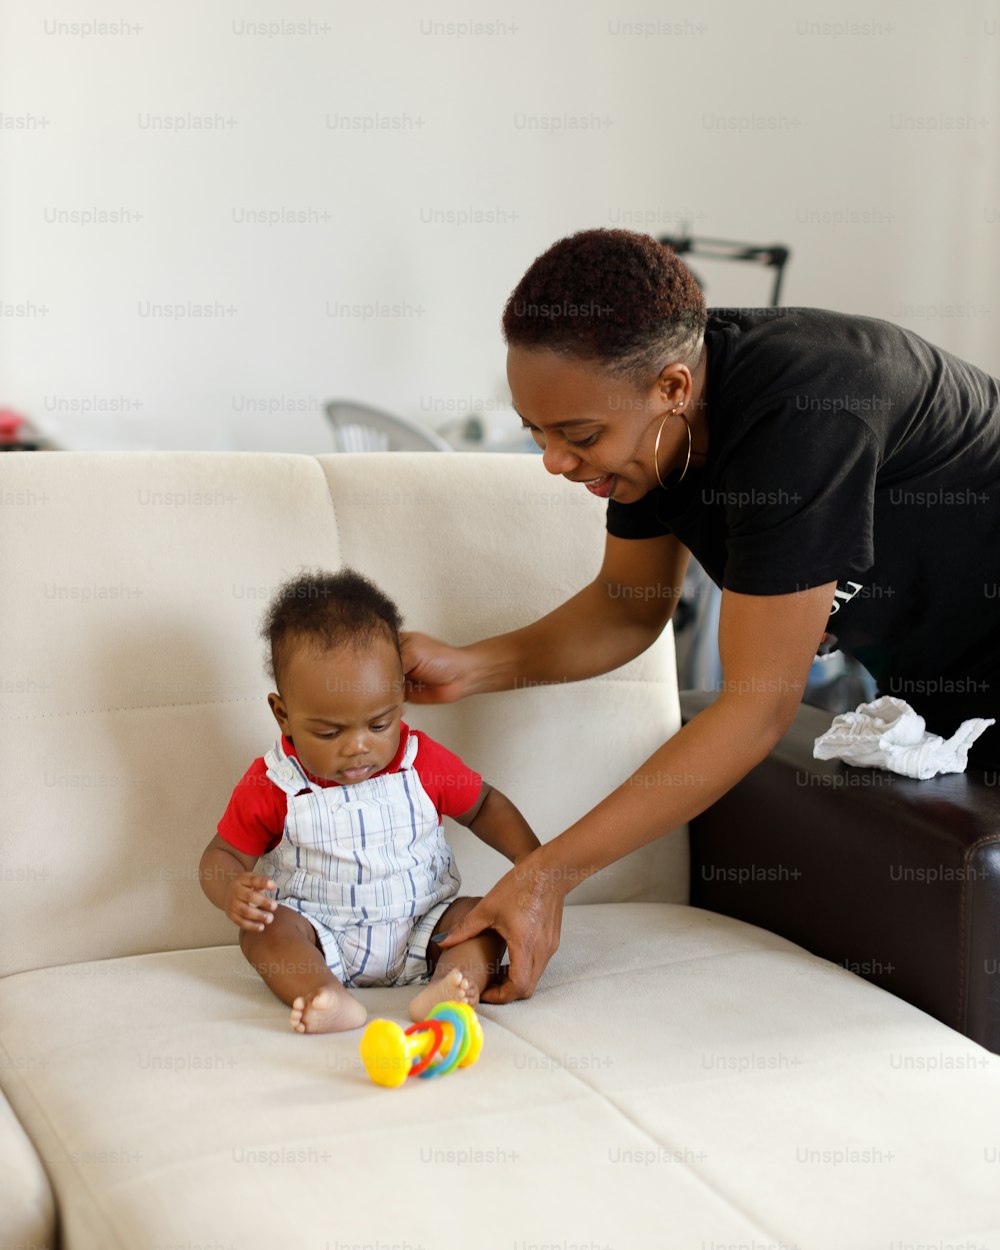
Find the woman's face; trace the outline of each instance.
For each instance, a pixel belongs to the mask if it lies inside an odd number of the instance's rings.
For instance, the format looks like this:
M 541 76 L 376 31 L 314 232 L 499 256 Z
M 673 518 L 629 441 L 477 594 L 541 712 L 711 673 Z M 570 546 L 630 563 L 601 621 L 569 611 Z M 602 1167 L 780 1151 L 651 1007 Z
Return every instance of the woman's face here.
M 542 451 L 546 470 L 583 485 L 593 494 L 625 503 L 635 502 L 657 486 L 653 455 L 657 432 L 664 417 L 683 394 L 685 376 L 690 386 L 690 375 L 684 365 L 669 367 L 647 391 L 612 376 L 598 364 L 546 351 L 512 347 L 508 351 L 507 370 L 513 405 Z M 681 422 L 669 422 L 664 431 L 660 456 L 661 475 L 669 471 L 673 455 L 685 433 Z

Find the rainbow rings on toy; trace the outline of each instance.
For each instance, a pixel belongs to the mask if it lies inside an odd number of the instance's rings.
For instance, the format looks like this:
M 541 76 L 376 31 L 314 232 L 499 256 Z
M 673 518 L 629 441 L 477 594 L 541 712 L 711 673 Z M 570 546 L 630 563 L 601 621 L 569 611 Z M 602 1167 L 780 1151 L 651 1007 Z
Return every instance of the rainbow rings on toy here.
M 360 1054 L 369 1077 L 376 1084 L 390 1088 L 401 1087 L 409 1076 L 434 1077 L 448 1074 L 458 1067 L 469 1067 L 478 1060 L 483 1044 L 482 1028 L 475 1012 L 468 1004 L 447 1001 L 435 1005 L 427 1019 L 404 1029 L 393 1021 L 378 1019 L 371 1021 L 365 1030 L 360 1045 Z

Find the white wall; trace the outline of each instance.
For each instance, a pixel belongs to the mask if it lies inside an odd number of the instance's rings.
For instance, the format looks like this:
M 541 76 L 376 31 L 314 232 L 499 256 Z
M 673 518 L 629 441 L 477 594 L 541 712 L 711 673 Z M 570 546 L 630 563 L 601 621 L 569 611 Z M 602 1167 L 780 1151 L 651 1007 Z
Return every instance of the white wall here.
M 696 234 L 791 245 L 784 299 L 895 319 L 994 372 L 1000 372 L 997 306 L 1000 271 L 1000 2 L 822 5 L 803 3 L 606 4 L 548 0 L 453 3 L 177 0 L 169 6 L 142 0 L 4 0 L 0 31 L 0 395 L 70 446 L 257 447 L 322 450 L 328 440 L 319 405 L 333 394 L 363 398 L 433 425 L 476 407 L 510 431 L 498 319 L 505 298 L 531 259 L 560 235 L 602 223 L 670 233 L 687 220 Z M 715 304 L 767 302 L 769 274 L 739 266 L 695 263 Z M 154 130 L 159 118 L 211 118 L 214 129 Z M 303 214 L 306 221 L 249 224 L 247 213 Z M 201 305 L 209 316 L 167 319 L 162 307 Z M 121 216 L 94 224 L 68 218 L 93 212 Z M 85 23 L 118 23 L 90 34 Z

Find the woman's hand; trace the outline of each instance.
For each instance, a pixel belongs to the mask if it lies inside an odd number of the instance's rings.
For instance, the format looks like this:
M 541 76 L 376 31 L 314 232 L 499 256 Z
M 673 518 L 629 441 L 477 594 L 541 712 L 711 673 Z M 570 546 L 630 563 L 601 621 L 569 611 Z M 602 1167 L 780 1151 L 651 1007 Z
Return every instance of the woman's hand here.
M 564 895 L 559 870 L 543 867 L 540 857 L 544 847 L 522 858 L 462 920 L 452 928 L 441 946 L 449 947 L 468 939 L 485 929 L 494 929 L 507 943 L 510 962 L 506 977 L 488 987 L 481 996 L 484 1002 L 498 1004 L 531 997 L 548 962 L 559 946 Z
M 405 678 L 405 698 L 415 703 L 447 703 L 456 701 L 472 693 L 473 658 L 466 649 L 453 647 L 421 633 L 405 632 L 400 634 L 402 666 Z

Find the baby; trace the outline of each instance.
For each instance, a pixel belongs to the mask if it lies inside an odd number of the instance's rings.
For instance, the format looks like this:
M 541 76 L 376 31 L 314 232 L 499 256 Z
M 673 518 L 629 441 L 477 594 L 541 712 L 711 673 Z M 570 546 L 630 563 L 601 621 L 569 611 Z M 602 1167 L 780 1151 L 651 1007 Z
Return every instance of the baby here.
M 423 1020 L 435 1003 L 448 999 L 473 1003 L 499 968 L 505 942 L 492 929 L 446 950 L 434 944 L 479 901 L 456 897 L 460 883 L 443 831 L 442 816 L 449 815 L 514 862 L 540 844 L 514 804 L 445 748 L 401 720 L 404 684 L 399 647 L 400 616 L 394 604 L 368 580 L 349 569 L 335 574 L 305 574 L 283 585 L 269 608 L 262 631 L 270 644 L 270 671 L 278 690 L 267 697 L 282 737 L 241 779 L 199 866 L 204 893 L 240 928 L 240 947 L 274 993 L 291 1008 L 291 1028 L 301 1033 L 348 1030 L 363 1025 L 368 1012 L 347 987 L 424 984 L 408 1006 L 412 1019 Z

